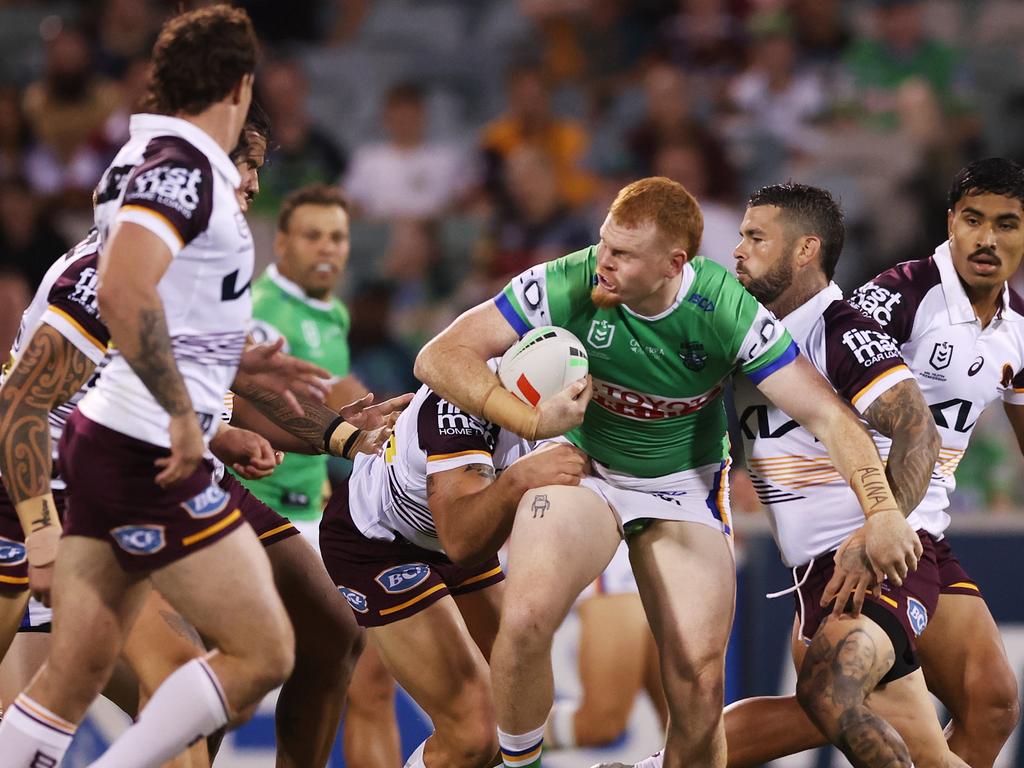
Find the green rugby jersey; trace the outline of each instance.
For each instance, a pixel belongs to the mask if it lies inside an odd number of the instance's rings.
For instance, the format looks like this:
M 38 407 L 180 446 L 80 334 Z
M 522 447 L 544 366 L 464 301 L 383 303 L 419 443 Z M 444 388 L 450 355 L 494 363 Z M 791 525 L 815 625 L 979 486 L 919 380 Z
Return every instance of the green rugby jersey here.
M 312 362 L 327 370 L 337 379 L 349 374 L 350 357 L 347 337 L 351 321 L 347 309 L 335 296 L 322 301 L 308 297 L 301 287 L 284 277 L 273 264 L 252 284 L 253 304 L 252 334 L 257 342 L 272 341 L 283 336 L 285 341 L 284 351 L 298 358 Z M 318 519 L 322 513 L 324 488 L 327 477 L 327 455 L 311 456 L 289 453 L 270 477 L 255 481 L 241 480 L 252 493 L 283 516 L 300 520 Z
M 685 265 L 680 290 L 673 305 L 655 317 L 643 317 L 623 305 L 609 309 L 596 308 L 589 295 L 596 282 L 596 245 L 535 267 L 514 278 L 495 299 L 498 309 L 521 336 L 533 328 L 551 324 L 571 331 L 586 345 L 595 392 L 582 425 L 565 435 L 574 444 L 613 471 L 640 477 L 656 477 L 721 462 L 728 456 L 727 422 L 722 395 L 726 379 L 739 370 L 757 383 L 797 357 L 797 346 L 782 324 L 720 266 L 699 256 Z

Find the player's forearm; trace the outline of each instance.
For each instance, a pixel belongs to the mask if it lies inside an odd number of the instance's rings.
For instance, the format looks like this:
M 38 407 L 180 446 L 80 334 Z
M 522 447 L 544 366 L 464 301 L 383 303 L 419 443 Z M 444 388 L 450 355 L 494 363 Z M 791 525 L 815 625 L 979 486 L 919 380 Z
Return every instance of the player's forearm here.
M 482 416 L 486 399 L 494 388 L 500 385 L 498 378 L 476 351 L 448 340 L 442 335 L 429 342 L 416 357 L 414 375 L 447 401 L 476 416 Z
M 194 412 L 190 396 L 175 362 L 163 304 L 154 287 L 135 295 L 114 297 L 101 283 L 99 295 L 100 309 L 111 335 L 112 342 L 161 407 L 173 418 Z
M 448 524 L 439 526 L 439 533 L 443 548 L 451 560 L 462 567 L 474 566 L 494 556 L 509 537 L 515 517 L 516 508 L 524 491 L 515 487 L 513 483 L 500 476 L 496 481 L 480 491 L 447 501 L 442 510 L 432 509 L 436 519 L 442 519 Z
M 874 443 L 866 429 L 856 416 L 843 406 L 839 405 L 827 413 L 809 429 L 823 442 L 836 469 L 849 484 L 860 502 L 866 517 L 878 512 L 899 508 L 885 475 L 885 469 Z
M 296 395 L 303 411 L 303 415 L 297 415 L 285 399 L 276 393 L 257 387 L 244 385 L 237 380 L 233 391 L 266 420 L 251 427 L 248 423 L 243 426 L 264 435 L 277 449 L 308 454 L 324 453 L 325 430 L 340 416 L 337 412 L 320 403 Z M 251 411 L 245 411 L 243 406 L 242 420 L 247 419 Z M 270 433 L 265 430 L 267 426 L 277 427 Z
M 304 438 L 287 431 L 262 413 L 248 398 L 243 398 L 236 393 L 231 421 L 232 425 L 255 432 L 268 440 L 275 449 L 291 453 L 314 455 L 323 453 L 323 437 L 327 424 L 320 429 L 316 444 L 312 443 L 307 438 L 316 431 L 311 427 L 303 432 Z

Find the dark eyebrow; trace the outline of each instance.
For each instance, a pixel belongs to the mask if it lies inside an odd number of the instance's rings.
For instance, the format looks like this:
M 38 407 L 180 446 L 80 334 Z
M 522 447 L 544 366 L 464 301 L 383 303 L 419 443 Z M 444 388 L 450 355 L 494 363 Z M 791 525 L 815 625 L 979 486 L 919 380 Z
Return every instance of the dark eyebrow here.
M 763 234 L 764 230 L 758 227 L 749 227 L 745 230 L 741 229 L 740 232 L 741 235 L 748 235 Z

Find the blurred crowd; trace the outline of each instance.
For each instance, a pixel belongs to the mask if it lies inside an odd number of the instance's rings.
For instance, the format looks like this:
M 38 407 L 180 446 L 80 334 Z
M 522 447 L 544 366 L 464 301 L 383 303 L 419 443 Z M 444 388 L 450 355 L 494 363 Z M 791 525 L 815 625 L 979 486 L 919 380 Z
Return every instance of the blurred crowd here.
M 827 187 L 843 201 L 849 236 L 836 279 L 848 290 L 899 260 L 927 256 L 945 236 L 945 189 L 964 160 L 993 154 L 1024 158 L 1024 4 L 1011 0 L 289 0 L 244 0 L 265 45 L 256 95 L 272 121 L 272 143 L 251 217 L 262 264 L 269 260 L 274 217 L 284 194 L 312 180 L 339 184 L 352 204 L 352 257 L 342 291 L 352 310 L 353 371 L 382 395 L 414 387 L 410 362 L 421 344 L 461 310 L 494 293 L 511 274 L 592 243 L 614 192 L 635 177 L 656 174 L 679 180 L 700 200 L 706 220 L 702 254 L 729 267 L 746 196 L 762 184 L 790 179 Z M 89 228 L 92 187 L 127 133 L 128 117 L 143 96 L 149 49 L 162 20 L 181 5 L 175 0 L 0 0 L 0 314 L 0 344 L 8 344 L 32 292 L 50 263 Z M 996 421 L 974 440 L 992 455 L 967 474 L 969 506 L 1007 508 L 1024 504 L 1016 451 Z

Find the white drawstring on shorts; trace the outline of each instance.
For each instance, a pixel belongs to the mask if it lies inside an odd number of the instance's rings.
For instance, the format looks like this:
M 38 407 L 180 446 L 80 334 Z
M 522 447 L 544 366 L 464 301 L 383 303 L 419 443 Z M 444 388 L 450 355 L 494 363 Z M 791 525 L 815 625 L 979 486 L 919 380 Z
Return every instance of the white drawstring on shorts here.
M 801 642 L 808 643 L 809 639 L 804 636 L 803 631 L 805 623 L 805 607 L 803 597 L 800 589 L 806 582 L 815 562 L 815 558 L 812 558 L 808 564 L 805 572 L 799 580 L 797 578 L 797 572 L 798 566 L 792 567 L 792 572 L 794 581 L 794 585 L 778 592 L 765 594 L 767 599 L 774 599 L 795 592 L 798 600 L 800 620 L 798 631 L 798 637 Z

